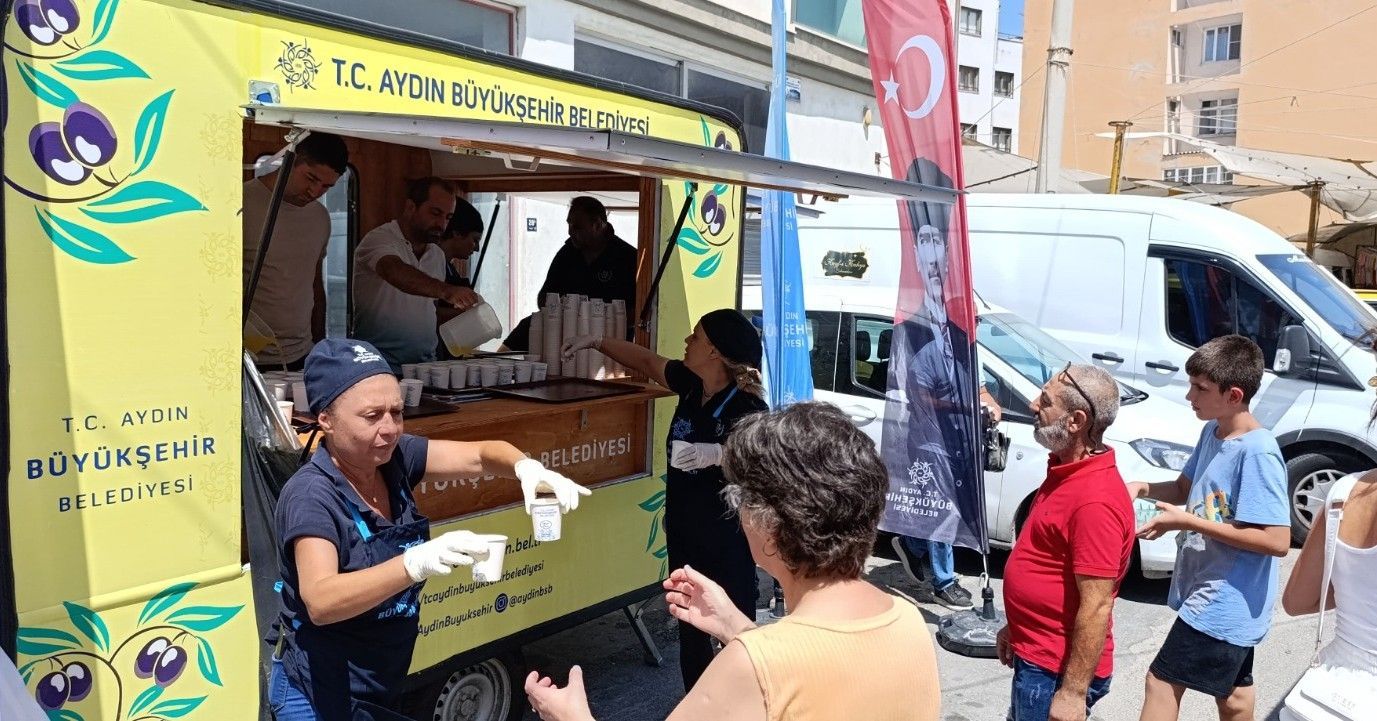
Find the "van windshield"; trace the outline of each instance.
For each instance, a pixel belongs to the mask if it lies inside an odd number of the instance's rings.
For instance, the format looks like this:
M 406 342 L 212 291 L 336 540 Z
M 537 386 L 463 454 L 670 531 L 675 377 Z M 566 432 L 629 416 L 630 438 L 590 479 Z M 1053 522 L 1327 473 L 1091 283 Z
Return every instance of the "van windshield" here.
M 1320 267 L 1303 254 L 1264 254 L 1257 256 L 1260 262 L 1308 305 L 1328 324 L 1348 340 L 1366 348 L 1364 336 L 1377 330 L 1377 317 L 1327 270 Z
M 1040 388 L 1055 374 L 1060 372 L 1069 362 L 1080 363 L 1086 362 L 1071 349 L 1019 316 L 1009 313 L 982 313 L 978 319 L 978 343 L 987 351 L 994 354 L 1034 385 Z M 1116 381 L 1119 387 L 1121 404 L 1130 404 L 1148 398 L 1146 393 Z

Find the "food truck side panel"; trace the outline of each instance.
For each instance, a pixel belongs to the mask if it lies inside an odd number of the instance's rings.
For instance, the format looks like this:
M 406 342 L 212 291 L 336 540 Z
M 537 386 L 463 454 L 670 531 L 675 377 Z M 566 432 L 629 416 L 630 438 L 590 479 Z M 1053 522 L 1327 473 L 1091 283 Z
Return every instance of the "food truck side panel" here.
M 9 383 L 9 518 L 19 627 L 17 654 L 31 688 L 78 657 L 93 669 L 90 695 L 60 704 L 88 719 L 176 712 L 191 705 L 206 718 L 234 717 L 257 697 L 257 644 L 248 579 L 241 569 L 239 462 L 241 106 L 260 92 L 292 105 L 606 127 L 692 142 L 739 138 L 722 120 L 643 99 L 277 18 L 193 2 L 75 0 L 76 18 L 57 42 L 8 21 L 4 56 L 5 224 Z M 414 666 L 422 669 L 468 648 L 653 583 L 664 570 L 660 507 L 668 401 L 658 401 L 650 444 L 654 458 L 650 477 L 600 489 L 566 526 L 564 543 L 514 551 L 509 568 L 563 569 L 543 581 L 530 571 L 488 588 L 494 613 L 423 635 Z M 740 227 L 740 190 L 718 216 L 696 209 L 659 294 L 658 349 L 675 356 L 698 314 L 733 303 Z M 520 509 L 508 509 L 454 525 L 509 534 L 518 548 L 530 525 Z M 455 595 L 429 588 L 423 626 L 454 614 Z M 660 216 L 666 234 L 684 194 L 682 183 L 664 183 Z M 145 678 L 135 662 L 155 651 L 178 671 Z M 502 594 L 511 615 L 495 608 Z

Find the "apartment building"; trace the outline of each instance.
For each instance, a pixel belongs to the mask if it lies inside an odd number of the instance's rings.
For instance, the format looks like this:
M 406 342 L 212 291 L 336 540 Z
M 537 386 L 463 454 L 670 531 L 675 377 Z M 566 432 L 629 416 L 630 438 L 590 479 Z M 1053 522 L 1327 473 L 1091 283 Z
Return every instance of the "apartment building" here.
M 1113 142 L 1097 135 L 1110 131 L 1109 121 L 1131 120 L 1133 131 L 1170 131 L 1237 147 L 1361 159 L 1377 159 L 1377 82 L 1370 77 L 1372 39 L 1377 32 L 1377 7 L 1365 0 L 1150 0 L 1133 3 L 1084 1 L 1075 4 L 1062 162 L 1065 166 L 1108 174 Z M 1126 176 L 1192 182 L 1256 182 L 1237 177 L 1184 143 L 1142 138 L 1126 143 L 1123 172 Z M 1024 155 L 1036 156 L 1044 99 L 1044 73 L 1053 0 L 1027 0 L 1025 7 L 1024 98 L 1020 108 Z M 1309 200 L 1301 193 L 1287 193 L 1237 203 L 1232 208 L 1288 236 L 1303 232 L 1308 223 Z M 1324 209 L 1321 224 L 1335 221 L 1338 216 Z

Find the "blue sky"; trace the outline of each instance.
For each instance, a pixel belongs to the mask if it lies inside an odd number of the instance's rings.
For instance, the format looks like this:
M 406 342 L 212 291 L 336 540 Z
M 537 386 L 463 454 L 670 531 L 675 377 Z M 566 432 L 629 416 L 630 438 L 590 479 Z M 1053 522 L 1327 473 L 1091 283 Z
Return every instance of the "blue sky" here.
M 999 21 L 999 33 L 1009 35 L 1023 35 L 1023 20 L 1024 0 L 1004 0 L 1001 4 L 1001 9 Z

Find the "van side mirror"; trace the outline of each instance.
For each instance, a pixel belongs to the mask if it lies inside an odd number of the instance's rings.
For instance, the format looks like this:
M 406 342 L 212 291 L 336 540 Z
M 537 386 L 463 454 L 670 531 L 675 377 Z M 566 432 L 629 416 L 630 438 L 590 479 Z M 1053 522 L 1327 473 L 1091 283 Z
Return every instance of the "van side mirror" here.
M 1310 341 L 1308 333 L 1305 328 L 1299 325 L 1289 325 L 1282 328 L 1279 335 L 1277 349 L 1272 368 L 1278 375 L 1283 375 L 1302 372 L 1308 364 L 1310 356 Z

